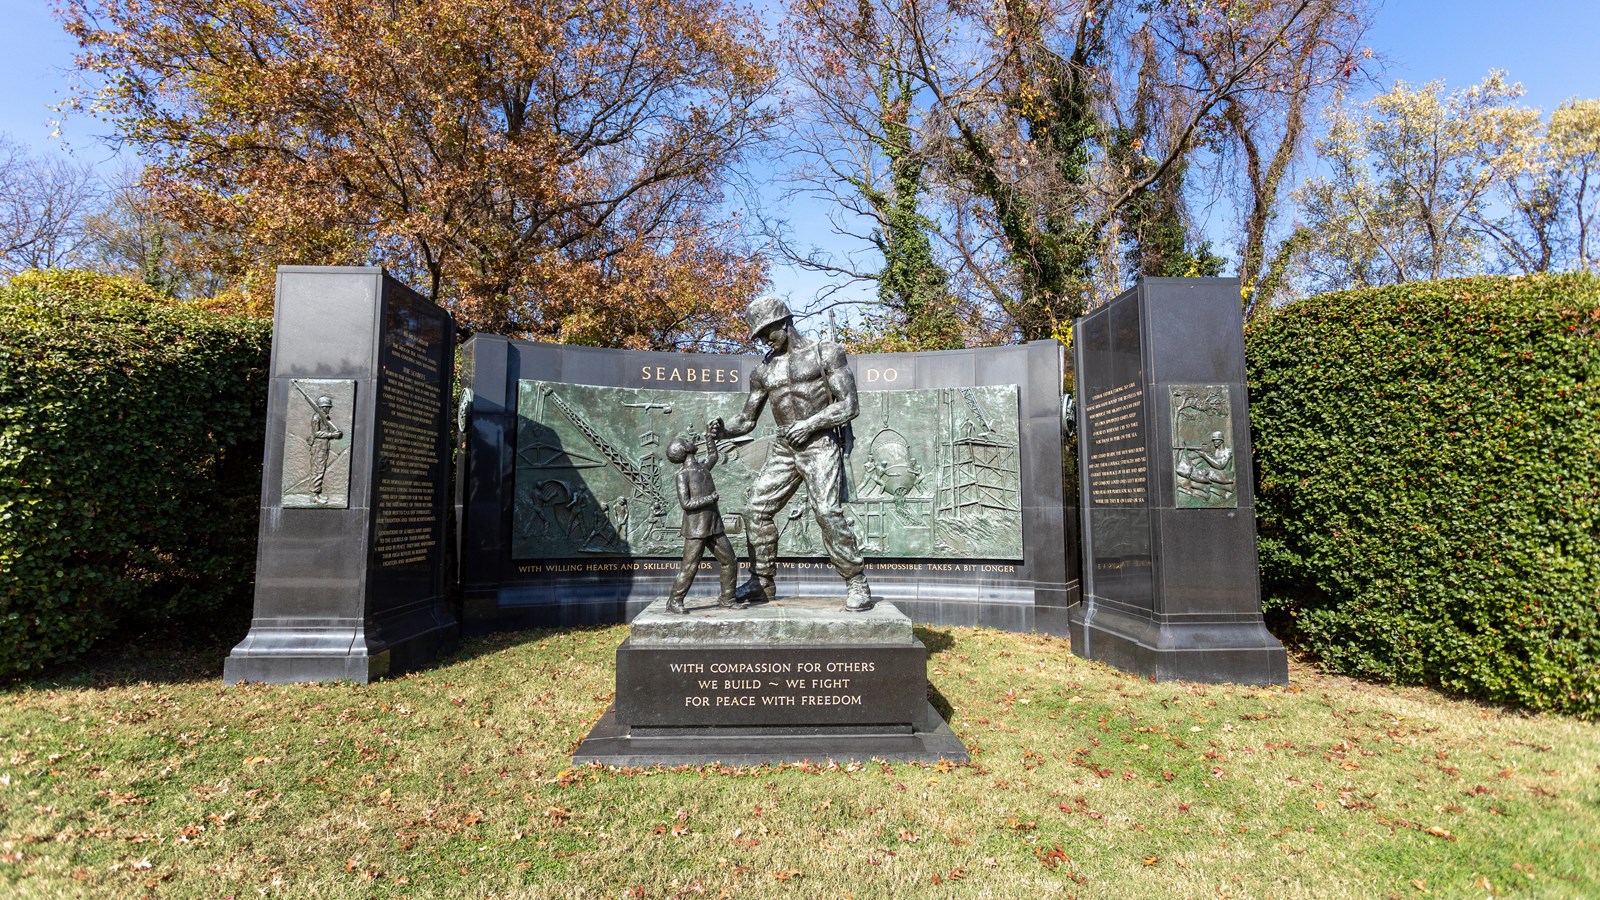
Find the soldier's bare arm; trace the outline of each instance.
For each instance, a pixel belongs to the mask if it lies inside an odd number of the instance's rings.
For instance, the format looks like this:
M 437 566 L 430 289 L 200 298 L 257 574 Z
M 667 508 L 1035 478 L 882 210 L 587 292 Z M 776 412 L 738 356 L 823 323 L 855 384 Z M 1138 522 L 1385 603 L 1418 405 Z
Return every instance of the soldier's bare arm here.
M 747 434 L 754 429 L 768 397 L 768 391 L 764 382 L 766 366 L 757 366 L 750 377 L 750 390 L 744 409 L 730 422 L 724 422 L 720 417 L 709 422 L 708 433 L 709 438 L 737 437 Z

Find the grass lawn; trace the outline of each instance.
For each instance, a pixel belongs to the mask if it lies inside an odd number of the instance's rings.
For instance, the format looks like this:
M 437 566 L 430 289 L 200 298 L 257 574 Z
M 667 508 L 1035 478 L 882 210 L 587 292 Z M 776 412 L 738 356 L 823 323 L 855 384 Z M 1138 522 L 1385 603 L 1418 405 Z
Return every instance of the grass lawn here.
M 756 768 L 572 769 L 568 755 L 610 702 L 614 650 L 626 628 L 520 632 L 473 640 L 436 668 L 372 685 L 221 686 L 221 660 L 244 626 L 231 621 L 206 634 L 160 631 L 82 665 L 0 691 L 0 893 L 9 896 L 132 896 L 923 897 L 1600 897 L 1600 725 L 1488 707 L 1420 690 L 1379 687 L 1292 666 L 1289 689 L 1149 683 L 1072 657 L 1064 639 L 957 628 L 923 628 L 934 697 L 972 753 L 973 765 L 894 765 L 868 760 Z

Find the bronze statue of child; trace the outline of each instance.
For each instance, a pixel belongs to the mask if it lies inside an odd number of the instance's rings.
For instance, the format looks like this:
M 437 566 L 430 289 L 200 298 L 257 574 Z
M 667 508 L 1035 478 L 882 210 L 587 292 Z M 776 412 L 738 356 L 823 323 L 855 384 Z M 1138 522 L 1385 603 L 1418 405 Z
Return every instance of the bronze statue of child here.
M 685 541 L 683 558 L 668 599 L 667 612 L 686 614 L 684 599 L 696 576 L 699 563 L 708 546 L 720 565 L 720 589 L 718 606 L 725 609 L 743 609 L 749 604 L 735 599 L 738 570 L 737 556 L 725 533 L 724 524 L 717 505 L 719 497 L 711 473 L 719 458 L 716 441 L 708 441 L 706 461 L 702 464 L 696 456 L 697 446 L 692 440 L 679 437 L 670 443 L 666 454 L 669 461 L 681 466 L 676 479 L 677 492 L 683 513 L 682 530 Z

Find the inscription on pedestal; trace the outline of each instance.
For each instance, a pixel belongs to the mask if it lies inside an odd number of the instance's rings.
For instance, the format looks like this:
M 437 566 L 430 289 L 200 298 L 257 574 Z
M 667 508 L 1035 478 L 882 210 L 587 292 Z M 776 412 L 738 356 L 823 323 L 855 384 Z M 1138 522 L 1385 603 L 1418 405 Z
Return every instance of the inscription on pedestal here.
M 913 724 L 926 704 L 925 648 L 919 643 L 901 646 L 810 647 L 798 646 L 746 647 L 635 647 L 625 643 L 618 651 L 618 713 L 621 720 L 633 726 L 663 727 L 853 724 Z

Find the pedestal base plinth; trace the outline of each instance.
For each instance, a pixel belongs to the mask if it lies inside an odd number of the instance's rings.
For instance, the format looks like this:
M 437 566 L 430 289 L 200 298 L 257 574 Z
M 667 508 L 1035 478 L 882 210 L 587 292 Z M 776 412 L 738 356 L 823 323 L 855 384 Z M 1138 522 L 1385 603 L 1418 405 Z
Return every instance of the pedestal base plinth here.
M 839 598 L 786 598 L 738 611 L 699 607 L 682 616 L 665 612 L 665 601 L 655 602 L 635 619 L 630 637 L 617 649 L 617 700 L 575 753 L 574 763 L 598 762 L 615 765 L 750 764 L 873 758 L 898 761 L 967 761 L 965 749 L 927 700 L 926 648 L 913 637 L 910 620 L 887 602 L 867 612 L 848 612 Z
M 1161 681 L 1178 680 L 1208 683 L 1271 684 L 1288 685 L 1287 651 L 1267 630 L 1259 615 L 1242 614 L 1225 619 L 1196 622 L 1171 622 L 1113 609 L 1088 601 L 1069 610 L 1070 638 L 1075 655 L 1104 662 L 1124 671 Z

